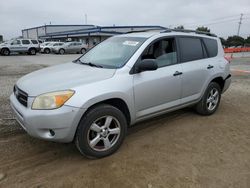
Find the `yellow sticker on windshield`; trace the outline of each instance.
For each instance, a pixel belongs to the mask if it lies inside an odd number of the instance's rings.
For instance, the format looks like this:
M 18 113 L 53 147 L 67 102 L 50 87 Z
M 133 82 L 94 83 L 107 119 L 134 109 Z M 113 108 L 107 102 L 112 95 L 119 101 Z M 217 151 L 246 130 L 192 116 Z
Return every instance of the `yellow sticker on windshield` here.
M 123 45 L 135 46 L 139 44 L 139 42 L 135 41 L 126 41 L 122 43 L 124 44 Z

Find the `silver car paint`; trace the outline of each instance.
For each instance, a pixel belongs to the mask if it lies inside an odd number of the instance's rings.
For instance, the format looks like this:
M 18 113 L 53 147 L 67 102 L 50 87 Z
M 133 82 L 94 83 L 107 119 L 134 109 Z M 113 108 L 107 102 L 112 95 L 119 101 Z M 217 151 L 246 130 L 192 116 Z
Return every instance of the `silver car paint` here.
M 108 99 L 117 98 L 121 99 L 127 104 L 131 118 L 131 125 L 139 121 L 193 104 L 200 100 L 208 85 L 211 80 L 217 77 L 221 77 L 224 79 L 230 74 L 229 65 L 223 57 L 223 50 L 219 42 L 218 53 L 217 57 L 180 64 L 173 65 L 160 68 L 155 71 L 151 71 L 134 74 L 129 73 L 137 60 L 146 47 L 153 41 L 161 37 L 182 35 L 189 36 L 193 36 L 194 34 L 174 33 L 176 32 L 158 34 L 154 33 L 136 33 L 122 36 L 129 36 L 144 37 L 148 38 L 130 59 L 125 66 L 117 70 L 111 69 L 103 69 L 72 63 L 48 68 L 29 74 L 22 78 L 17 82 L 17 86 L 21 89 L 30 94 L 28 108 L 21 107 L 12 95 L 11 102 L 15 111 L 18 105 L 17 113 L 22 114 L 23 122 L 32 128 L 32 135 L 40 138 L 47 139 L 49 138 L 43 135 L 39 126 L 44 122 L 48 123 L 47 128 L 41 129 L 47 133 L 49 127 L 50 121 L 56 124 L 62 121 L 59 114 L 53 114 L 62 111 L 67 107 L 69 111 L 78 111 L 77 115 L 68 113 L 75 117 L 67 118 L 73 121 L 66 124 L 54 126 L 58 131 L 65 128 L 70 132 L 63 136 L 59 135 L 49 139 L 57 141 L 66 142 L 72 141 L 80 118 L 88 108 L 97 103 Z M 75 90 L 74 96 L 66 102 L 64 106 L 56 110 L 31 110 L 30 108 L 35 96 L 48 92 L 69 89 Z M 171 76 L 177 71 L 182 71 L 183 75 L 175 77 Z M 206 69 L 209 64 L 213 65 L 215 69 Z M 225 85 L 227 89 L 230 84 L 230 78 Z M 50 113 L 52 113 L 49 120 L 45 120 Z M 195 36 L 205 37 L 210 38 L 210 37 L 195 34 Z

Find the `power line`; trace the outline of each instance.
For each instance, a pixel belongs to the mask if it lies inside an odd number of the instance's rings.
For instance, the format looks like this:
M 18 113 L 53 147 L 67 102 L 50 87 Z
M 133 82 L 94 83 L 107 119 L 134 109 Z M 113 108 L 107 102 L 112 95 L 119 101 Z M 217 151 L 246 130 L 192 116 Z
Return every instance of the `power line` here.
M 211 22 L 219 20 L 223 20 L 231 18 L 235 18 L 238 17 L 238 14 L 234 14 L 236 15 L 227 16 L 216 18 L 209 20 L 197 21 L 199 22 L 195 21 L 197 22 L 192 22 L 181 24 L 177 24 L 180 25 L 185 25 L 183 26 L 189 25 L 193 25 L 200 24 L 206 22 L 204 23 L 209 22 Z

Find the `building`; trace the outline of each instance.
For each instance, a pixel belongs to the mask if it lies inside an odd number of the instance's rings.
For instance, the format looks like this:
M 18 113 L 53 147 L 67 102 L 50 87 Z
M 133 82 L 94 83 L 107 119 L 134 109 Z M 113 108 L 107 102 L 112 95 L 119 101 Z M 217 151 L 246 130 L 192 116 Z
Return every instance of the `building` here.
M 167 28 L 160 26 L 107 26 L 85 25 L 45 25 L 43 26 L 35 27 L 22 30 L 22 34 L 23 38 L 39 39 L 47 41 L 81 41 L 90 45 L 91 46 L 96 44 L 104 40 L 109 37 L 114 35 L 126 33 L 131 31 L 150 30 L 148 29 L 158 30 L 162 30 Z

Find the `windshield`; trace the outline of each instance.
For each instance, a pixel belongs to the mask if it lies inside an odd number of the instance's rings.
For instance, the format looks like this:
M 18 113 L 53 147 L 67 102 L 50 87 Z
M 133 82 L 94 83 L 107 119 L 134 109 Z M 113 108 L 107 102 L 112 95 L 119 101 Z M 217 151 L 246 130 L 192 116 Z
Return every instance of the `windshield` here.
M 112 37 L 99 44 L 89 51 L 84 55 L 80 58 L 80 61 L 86 63 L 90 63 L 94 64 L 99 65 L 105 68 L 115 68 L 113 69 L 119 68 L 126 64 L 127 62 L 146 39 L 147 38 L 133 37 Z

